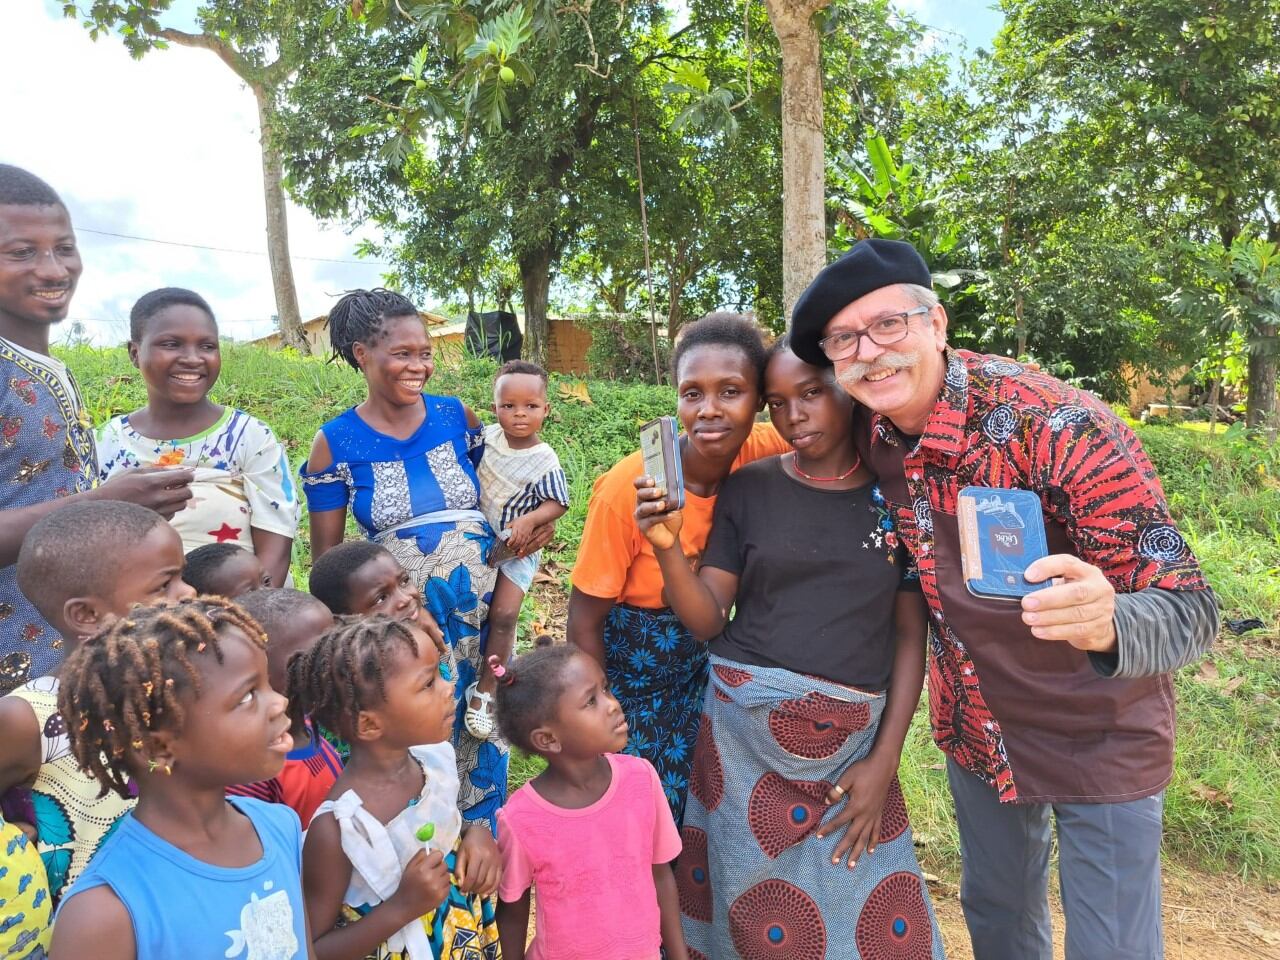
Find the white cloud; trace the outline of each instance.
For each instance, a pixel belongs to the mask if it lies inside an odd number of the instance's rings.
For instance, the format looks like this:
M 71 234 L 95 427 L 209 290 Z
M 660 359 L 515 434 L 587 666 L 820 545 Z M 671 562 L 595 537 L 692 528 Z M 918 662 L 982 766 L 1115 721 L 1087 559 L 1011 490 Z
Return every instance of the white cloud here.
M 6 2 L 0 34 L 0 83 L 4 92 L 5 132 L 0 161 L 21 165 L 47 180 L 66 200 L 81 243 L 85 271 L 69 315 L 87 320 L 86 329 L 96 342 L 113 343 L 122 340 L 129 307 L 145 291 L 163 285 L 189 286 L 209 298 L 226 333 L 239 339 L 268 333 L 275 304 L 267 258 L 118 239 L 87 233 L 88 229 L 240 250 L 265 251 L 266 245 L 256 111 L 251 93 L 211 52 L 172 47 L 134 61 L 115 37 L 92 42 L 85 28 L 36 0 Z M 348 266 L 297 259 L 301 256 L 354 260 L 355 239 L 336 226 L 326 228 L 304 211 L 290 204 L 289 225 L 295 276 L 303 318 L 323 313 L 341 289 L 379 283 L 380 268 L 366 264 Z

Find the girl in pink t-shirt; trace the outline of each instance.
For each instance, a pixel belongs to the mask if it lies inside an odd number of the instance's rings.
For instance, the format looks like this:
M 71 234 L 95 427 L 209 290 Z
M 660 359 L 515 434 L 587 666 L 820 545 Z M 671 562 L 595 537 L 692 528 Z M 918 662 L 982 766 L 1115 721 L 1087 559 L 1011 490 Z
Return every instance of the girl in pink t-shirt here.
M 502 955 L 508 960 L 658 960 L 664 947 L 669 960 L 689 960 L 681 931 L 675 879 L 670 866 L 682 845 L 655 770 L 646 760 L 617 753 L 627 744 L 628 724 L 598 662 L 574 647 L 552 644 L 522 656 L 506 670 L 492 657 L 489 664 L 499 679 L 495 713 L 503 736 L 512 744 L 546 759 L 548 769 L 515 792 L 499 812 L 499 847 L 504 861 L 497 914 Z M 536 935 L 526 949 L 531 887 L 537 886 Z

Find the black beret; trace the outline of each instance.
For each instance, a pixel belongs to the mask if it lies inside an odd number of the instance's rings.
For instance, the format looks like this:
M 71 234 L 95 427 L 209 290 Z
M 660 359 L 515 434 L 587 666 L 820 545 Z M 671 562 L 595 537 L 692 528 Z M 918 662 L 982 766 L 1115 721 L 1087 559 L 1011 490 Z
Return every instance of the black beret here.
M 812 365 L 829 367 L 830 363 L 817 344 L 829 320 L 850 303 L 877 289 L 894 284 L 912 284 L 931 289 L 932 281 L 928 266 L 913 246 L 902 241 L 874 238 L 859 241 L 845 254 L 819 272 L 794 305 L 789 336 L 790 347 L 799 358 Z

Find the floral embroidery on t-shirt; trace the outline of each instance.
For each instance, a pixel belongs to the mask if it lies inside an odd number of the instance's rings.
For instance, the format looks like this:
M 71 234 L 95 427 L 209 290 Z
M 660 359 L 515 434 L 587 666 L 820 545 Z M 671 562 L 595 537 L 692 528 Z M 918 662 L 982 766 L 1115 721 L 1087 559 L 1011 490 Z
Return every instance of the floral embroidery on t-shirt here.
M 870 509 L 876 517 L 875 526 L 861 545 L 863 549 L 884 550 L 886 561 L 892 565 L 897 564 L 897 549 L 899 541 L 887 504 L 878 485 L 872 487 Z

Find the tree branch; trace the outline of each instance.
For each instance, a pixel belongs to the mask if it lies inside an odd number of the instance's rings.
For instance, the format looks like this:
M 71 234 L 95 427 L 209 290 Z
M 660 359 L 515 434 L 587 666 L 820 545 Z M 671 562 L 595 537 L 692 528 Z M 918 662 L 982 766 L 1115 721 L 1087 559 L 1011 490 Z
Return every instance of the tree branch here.
M 194 34 L 172 28 L 165 28 L 159 31 L 158 36 L 167 41 L 183 46 L 211 51 L 216 55 L 238 76 L 247 83 L 258 88 L 275 88 L 279 75 L 284 69 L 283 58 L 265 67 L 257 67 L 252 64 L 229 43 L 218 37 L 205 33 Z

